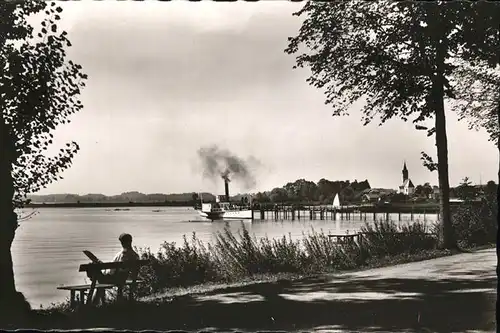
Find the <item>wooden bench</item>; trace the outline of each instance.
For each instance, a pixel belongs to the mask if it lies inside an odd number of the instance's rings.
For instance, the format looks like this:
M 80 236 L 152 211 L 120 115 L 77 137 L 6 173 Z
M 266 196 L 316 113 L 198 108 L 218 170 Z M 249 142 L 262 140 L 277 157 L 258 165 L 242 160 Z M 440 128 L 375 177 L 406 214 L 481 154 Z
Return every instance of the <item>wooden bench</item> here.
M 360 234 L 341 234 L 337 235 L 333 234 L 329 234 L 328 237 L 334 239 L 335 243 L 343 244 L 351 242 L 354 242 L 359 235 Z
M 140 268 L 148 264 L 150 260 L 133 260 L 135 261 L 96 263 L 82 264 L 79 268 L 79 272 L 87 272 L 87 277 L 91 280 L 90 284 L 66 286 L 56 287 L 60 290 L 70 290 L 70 304 L 73 309 L 78 304 L 91 304 L 93 295 L 96 289 L 103 289 L 105 290 L 117 287 L 118 300 L 123 298 L 123 288 L 128 285 L 129 293 L 129 301 L 134 301 L 134 292 L 138 284 L 143 282 L 137 279 L 138 273 Z M 127 280 L 122 283 L 98 283 L 97 278 L 102 272 L 105 269 L 129 269 L 130 272 Z M 79 300 L 75 299 L 78 292 Z M 104 304 L 105 299 L 102 300 Z
M 334 239 L 335 243 L 341 244 L 352 243 L 356 241 L 360 244 L 366 241 L 365 240 L 367 235 L 378 235 L 382 233 L 379 232 L 360 232 L 353 234 L 329 234 L 328 237 Z M 415 233 L 409 232 L 388 232 L 382 234 L 387 235 L 402 236 L 407 236 L 416 235 Z M 424 233 L 424 235 L 432 237 L 438 237 L 437 233 Z

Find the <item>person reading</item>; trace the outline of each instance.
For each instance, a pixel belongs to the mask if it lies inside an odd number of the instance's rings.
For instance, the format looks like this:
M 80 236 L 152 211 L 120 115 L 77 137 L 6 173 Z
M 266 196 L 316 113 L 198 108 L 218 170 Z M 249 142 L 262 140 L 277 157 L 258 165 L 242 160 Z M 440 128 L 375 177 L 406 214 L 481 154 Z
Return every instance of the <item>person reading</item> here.
M 122 246 L 122 250 L 116 254 L 112 262 L 122 262 L 135 260 L 139 260 L 139 255 L 133 250 L 132 245 L 132 237 L 129 233 L 124 233 L 119 236 L 119 240 Z M 126 268 L 120 268 L 116 269 L 108 269 L 104 274 L 99 272 L 97 276 L 97 282 L 105 284 L 122 284 L 126 281 L 130 274 L 130 269 Z M 104 298 L 105 294 L 105 290 L 97 288 L 97 289 L 92 301 L 95 303 Z

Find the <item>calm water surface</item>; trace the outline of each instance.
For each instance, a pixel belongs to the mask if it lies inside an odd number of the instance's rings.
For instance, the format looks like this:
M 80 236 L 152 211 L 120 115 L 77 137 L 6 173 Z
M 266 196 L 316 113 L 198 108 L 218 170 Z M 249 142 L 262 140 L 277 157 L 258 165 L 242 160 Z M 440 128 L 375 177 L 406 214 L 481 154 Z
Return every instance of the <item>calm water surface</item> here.
M 132 234 L 134 239 L 134 245 L 140 248 L 149 248 L 155 253 L 164 241 L 181 243 L 183 235 L 191 236 L 194 231 L 201 240 L 208 242 L 213 241 L 216 233 L 224 228 L 224 222 L 208 222 L 200 218 L 194 209 L 186 207 L 163 207 L 159 208 L 143 207 L 135 207 L 125 211 L 121 210 L 116 211 L 112 208 L 41 208 L 34 217 L 23 222 L 17 232 L 12 249 L 17 290 L 23 292 L 33 307 L 46 306 L 53 302 L 63 301 L 68 295 L 68 291 L 60 291 L 55 288 L 60 285 L 87 283 L 86 274 L 77 272 L 79 265 L 90 261 L 81 251 L 88 249 L 103 261 L 111 260 L 120 249 L 118 237 L 123 231 Z M 358 218 L 350 220 L 307 220 L 264 221 L 258 220 L 242 222 L 257 238 L 265 236 L 275 238 L 290 234 L 294 239 L 301 238 L 303 233 L 311 232 L 311 228 L 328 233 L 341 234 L 358 230 L 365 223 Z M 231 229 L 236 232 L 241 228 L 241 221 L 231 221 Z M 427 221 L 432 222 L 436 220 L 436 215 L 426 215 Z M 423 215 L 414 215 L 415 220 L 423 220 Z M 409 216 L 403 216 L 403 223 L 409 220 Z M 367 222 L 373 218 L 371 214 L 367 214 Z M 398 215 L 394 214 L 390 217 L 397 221 Z M 26 209 L 23 214 L 32 212 Z M 376 218 L 383 218 L 382 214 Z

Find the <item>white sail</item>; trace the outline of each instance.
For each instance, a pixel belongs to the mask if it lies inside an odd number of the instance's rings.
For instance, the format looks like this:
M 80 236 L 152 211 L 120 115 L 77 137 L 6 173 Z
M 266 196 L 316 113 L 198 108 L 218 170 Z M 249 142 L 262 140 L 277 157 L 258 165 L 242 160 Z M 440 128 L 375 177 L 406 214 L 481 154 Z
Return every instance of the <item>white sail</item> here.
M 339 196 L 337 193 L 333 201 L 332 208 L 340 208 L 340 203 Z

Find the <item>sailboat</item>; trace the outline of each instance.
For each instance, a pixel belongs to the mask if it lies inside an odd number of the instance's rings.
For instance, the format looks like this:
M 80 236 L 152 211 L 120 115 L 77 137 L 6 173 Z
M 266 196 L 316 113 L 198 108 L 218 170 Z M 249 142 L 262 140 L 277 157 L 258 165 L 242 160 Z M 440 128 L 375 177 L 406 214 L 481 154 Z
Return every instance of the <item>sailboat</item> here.
M 340 206 L 340 202 L 338 192 L 334 198 L 332 205 L 332 208 L 334 209 L 338 209 L 342 206 Z

